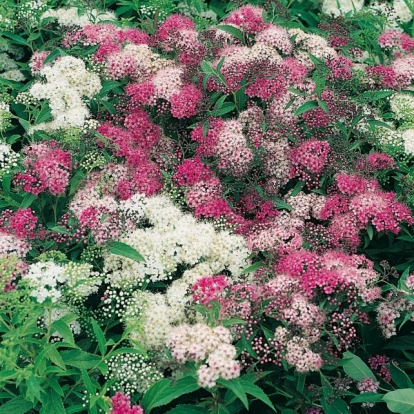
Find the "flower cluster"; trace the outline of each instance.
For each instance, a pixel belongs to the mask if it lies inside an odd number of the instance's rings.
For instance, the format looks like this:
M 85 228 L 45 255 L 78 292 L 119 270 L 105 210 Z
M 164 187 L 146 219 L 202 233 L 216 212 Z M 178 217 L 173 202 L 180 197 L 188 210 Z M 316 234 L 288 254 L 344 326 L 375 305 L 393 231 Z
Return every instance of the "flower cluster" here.
M 240 365 L 235 359 L 237 353 L 236 349 L 232 344 L 232 337 L 230 331 L 226 328 L 222 326 L 211 328 L 204 324 L 198 324 L 191 326 L 184 324 L 177 327 L 171 331 L 167 339 L 167 345 L 170 349 L 173 357 L 178 361 L 182 363 L 187 361 L 204 362 L 197 370 L 199 386 L 211 388 L 216 385 L 216 380 L 220 378 L 227 379 L 237 378 L 240 374 Z

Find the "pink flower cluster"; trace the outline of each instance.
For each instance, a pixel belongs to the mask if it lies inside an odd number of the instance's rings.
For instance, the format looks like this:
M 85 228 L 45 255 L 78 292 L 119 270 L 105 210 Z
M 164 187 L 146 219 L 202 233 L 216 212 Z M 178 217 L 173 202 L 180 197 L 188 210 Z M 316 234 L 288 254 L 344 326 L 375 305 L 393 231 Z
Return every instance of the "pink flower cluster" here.
M 414 39 L 409 36 L 405 33 L 398 32 L 394 30 L 388 30 L 381 35 L 378 39 L 378 42 L 381 47 L 392 50 L 396 57 L 400 57 L 404 53 L 410 53 L 414 52 Z
M 19 209 L 15 211 L 10 210 L 6 210 L 2 211 L 0 218 L 0 231 L 7 233 L 13 234 L 17 237 L 23 239 L 33 239 L 42 235 L 35 231 L 36 230 L 38 218 L 36 216 L 34 211 L 29 208 Z
M 413 223 L 410 211 L 406 206 L 399 202 L 395 201 L 395 193 L 382 191 L 375 180 L 369 180 L 357 175 L 350 175 L 343 173 L 336 176 L 337 193 L 332 195 L 328 198 L 324 207 L 321 213 L 321 218 L 325 220 L 331 219 L 328 228 L 334 242 L 338 246 L 346 246 L 352 250 L 356 249 L 359 243 L 359 231 L 366 228 L 371 223 L 377 231 L 390 231 L 396 234 L 400 232 L 400 225 L 402 222 Z
M 177 14 L 173 14 L 166 19 L 160 26 L 156 35 L 156 38 L 160 44 L 162 49 L 166 51 L 175 50 L 178 54 L 178 60 L 182 65 L 197 66 L 203 58 L 205 54 L 205 47 L 198 41 L 198 33 L 195 29 L 195 25 L 191 19 Z
M 131 407 L 130 402 L 130 397 L 125 395 L 121 392 L 117 392 L 111 399 L 112 406 L 110 414 L 144 414 L 144 410 L 139 405 L 135 405 Z
M 23 163 L 26 171 L 15 174 L 13 182 L 20 187 L 26 192 L 34 194 L 39 194 L 47 190 L 53 195 L 57 195 L 64 194 L 69 183 L 70 174 L 72 167 L 72 161 L 70 153 L 62 150 L 58 142 L 52 140 L 32 144 L 24 149 L 25 157 Z

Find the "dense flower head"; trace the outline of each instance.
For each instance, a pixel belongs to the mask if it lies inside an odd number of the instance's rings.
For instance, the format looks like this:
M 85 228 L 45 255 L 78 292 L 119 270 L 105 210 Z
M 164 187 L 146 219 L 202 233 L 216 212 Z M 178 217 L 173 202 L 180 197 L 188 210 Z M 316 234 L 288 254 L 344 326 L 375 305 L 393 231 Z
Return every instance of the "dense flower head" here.
M 16 173 L 14 177 L 14 183 L 22 188 L 26 192 L 34 194 L 38 194 L 48 190 L 51 194 L 56 195 L 65 193 L 67 185 L 69 184 L 70 172 L 72 168 L 72 161 L 70 153 L 59 148 L 58 141 L 43 141 L 29 146 L 24 149 L 25 157 L 23 161 L 25 168 L 23 172 Z
M 34 211 L 29 208 L 19 209 L 14 212 L 11 210 L 5 210 L 1 213 L 0 218 L 0 228 L 5 232 L 9 232 L 19 238 L 26 239 L 32 239 L 36 237 L 36 233 L 35 231 L 37 224 L 38 218 L 35 216 Z
M 111 414 L 144 414 L 144 410 L 138 405 L 131 406 L 130 397 L 125 395 L 121 392 L 117 392 L 111 399 L 112 406 L 111 409 Z
M 231 24 L 238 27 L 247 33 L 255 34 L 265 29 L 268 25 L 263 19 L 262 15 L 263 13 L 263 9 L 259 7 L 250 5 L 244 5 L 237 10 L 232 12 L 224 21 L 225 24 Z
M 202 98 L 202 94 L 194 85 L 190 84 L 183 87 L 179 92 L 172 95 L 170 99 L 171 107 L 171 114 L 176 118 L 181 119 L 191 117 L 197 113 L 197 106 L 200 102 Z

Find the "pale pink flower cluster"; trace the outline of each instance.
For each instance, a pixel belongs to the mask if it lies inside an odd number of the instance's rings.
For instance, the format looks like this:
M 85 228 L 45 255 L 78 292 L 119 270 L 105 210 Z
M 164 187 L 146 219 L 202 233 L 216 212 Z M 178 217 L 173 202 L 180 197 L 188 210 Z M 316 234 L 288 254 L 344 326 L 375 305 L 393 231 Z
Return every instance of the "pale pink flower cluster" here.
M 413 315 L 414 308 L 413 304 L 404 299 L 400 299 L 396 301 L 382 302 L 377 308 L 377 321 L 385 338 L 389 338 L 393 336 L 397 335 L 396 324 L 396 320 L 400 317 L 402 312 L 409 312 Z M 414 317 L 412 315 L 411 319 Z
M 295 336 L 286 343 L 286 353 L 284 357 L 289 364 L 295 367 L 298 372 L 304 372 L 315 371 L 321 368 L 323 364 L 323 360 L 320 354 L 314 352 L 310 349 L 310 345 L 307 340 L 301 337 Z
M 240 365 L 235 359 L 237 353 L 236 349 L 232 344 L 232 336 L 229 330 L 222 326 L 217 326 L 213 328 L 200 323 L 192 326 L 185 324 L 180 325 L 171 331 L 167 340 L 167 347 L 170 348 L 172 356 L 178 361 L 182 363 L 187 361 L 204 362 L 197 370 L 198 378 L 198 382 L 200 386 L 210 388 L 216 386 L 216 380 L 220 378 L 227 379 L 237 378 L 240 374 Z

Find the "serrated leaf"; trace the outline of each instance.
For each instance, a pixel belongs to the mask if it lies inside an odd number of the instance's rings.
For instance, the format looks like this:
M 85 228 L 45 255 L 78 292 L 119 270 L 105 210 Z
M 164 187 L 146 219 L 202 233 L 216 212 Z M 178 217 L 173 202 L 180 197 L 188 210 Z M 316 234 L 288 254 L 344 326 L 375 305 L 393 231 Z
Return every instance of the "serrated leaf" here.
M 370 101 L 374 101 L 382 99 L 392 95 L 396 92 L 394 91 L 366 91 L 359 96 L 360 100 L 365 101 L 363 102 Z
M 126 243 L 115 241 L 113 242 L 112 242 L 108 245 L 108 249 L 110 253 L 128 258 L 137 261 L 141 262 L 145 262 L 145 260 L 141 254 L 135 249 Z
M 68 344 L 75 345 L 75 343 L 72 330 L 71 331 L 70 327 L 61 319 L 56 321 L 52 323 L 51 331 L 54 333 L 56 331 L 63 337 L 64 341 L 68 343 Z
M 310 110 L 319 106 L 317 101 L 310 101 L 306 102 L 297 108 L 297 109 L 294 114 L 294 116 L 298 116 Z
M 64 408 L 61 396 L 52 389 L 50 387 L 47 393 L 47 397 L 40 411 L 40 414 L 66 414 L 66 412 Z
M 247 394 L 251 395 L 261 401 L 267 405 L 274 411 L 276 411 L 276 410 L 273 404 L 265 392 L 258 386 L 242 378 L 240 378 L 240 383 Z
M 155 399 L 152 403 L 148 405 L 147 410 L 151 410 L 154 408 L 166 405 L 183 395 L 188 394 L 197 390 L 200 389 L 196 379 L 191 376 L 186 376 L 174 382 L 169 384 L 168 388 L 164 389 L 158 393 Z M 146 412 L 145 407 L 144 410 Z
M 228 380 L 218 379 L 216 383 L 228 389 L 233 392 L 236 397 L 241 401 L 247 410 L 249 409 L 249 405 L 247 396 L 245 391 L 241 383 L 239 378 Z
M 33 404 L 22 397 L 20 396 L 15 398 L 8 401 L 1 405 L 0 410 L 0 414 L 24 414 L 28 412 L 33 406 Z
M 151 410 L 151 406 L 157 399 L 158 394 L 159 394 L 165 390 L 170 386 L 170 381 L 167 379 L 163 379 L 159 381 L 158 381 L 148 389 L 145 393 L 141 401 L 141 405 L 144 410 L 144 412 L 149 414 Z
M 349 351 L 347 351 L 343 354 L 342 365 L 344 370 L 347 375 L 356 381 L 361 381 L 367 378 L 369 378 L 376 381 L 376 377 L 369 367 L 362 361 L 362 359 L 357 356 Z
M 394 413 L 405 414 L 412 414 L 414 411 L 414 389 L 401 389 L 389 392 L 383 396 L 383 401 L 386 402 L 387 406 L 390 411 Z
M 64 370 L 66 367 L 64 362 L 60 354 L 54 346 L 52 345 L 48 350 L 46 354 L 46 357 L 52 361 L 55 365 Z
M 45 392 L 44 391 L 41 386 L 37 378 L 32 375 L 26 381 L 26 388 L 27 386 L 26 394 L 26 398 L 33 402 L 34 403 L 37 399 L 37 401 L 41 401 L 41 394 Z

